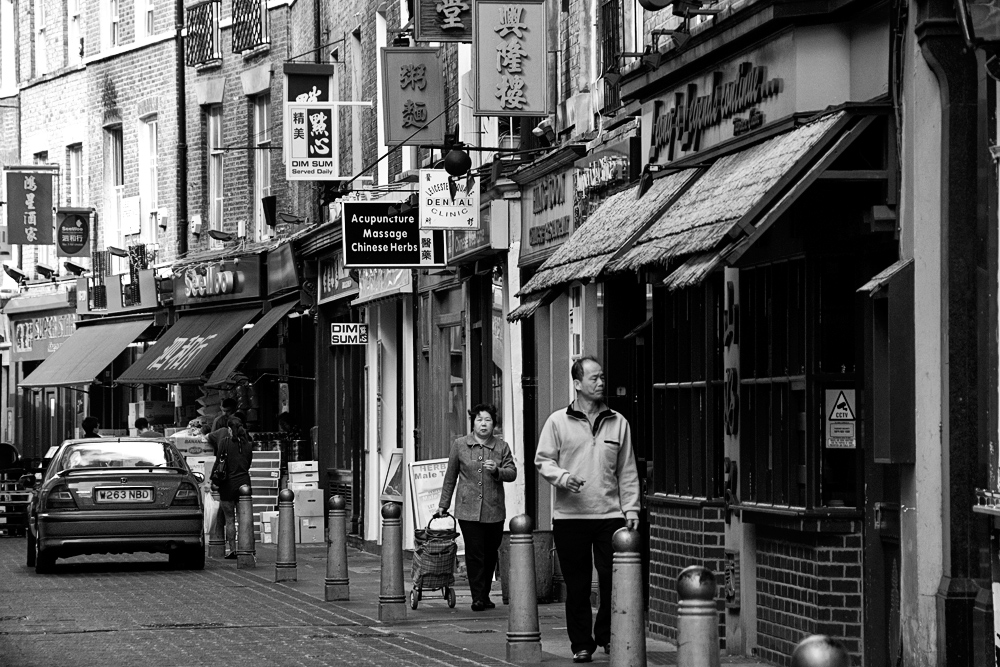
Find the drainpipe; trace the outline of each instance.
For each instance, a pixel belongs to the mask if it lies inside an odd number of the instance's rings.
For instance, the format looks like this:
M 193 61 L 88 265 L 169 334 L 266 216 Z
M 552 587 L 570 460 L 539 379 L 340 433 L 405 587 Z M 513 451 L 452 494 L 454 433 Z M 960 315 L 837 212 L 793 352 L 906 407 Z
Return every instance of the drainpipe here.
M 187 204 L 188 169 L 187 162 L 186 79 L 183 32 L 184 24 L 184 0 L 175 0 L 176 64 L 177 100 L 177 167 L 178 173 L 177 220 L 177 256 L 184 256 L 188 249 Z

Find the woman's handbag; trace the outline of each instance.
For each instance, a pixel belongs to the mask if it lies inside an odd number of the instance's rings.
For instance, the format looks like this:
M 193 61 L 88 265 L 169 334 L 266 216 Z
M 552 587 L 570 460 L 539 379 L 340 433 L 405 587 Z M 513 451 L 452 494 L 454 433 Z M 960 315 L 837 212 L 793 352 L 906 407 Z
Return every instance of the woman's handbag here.
M 220 486 L 225 482 L 228 477 L 228 464 L 226 452 L 224 450 L 216 459 L 210 474 L 210 480 L 215 486 Z

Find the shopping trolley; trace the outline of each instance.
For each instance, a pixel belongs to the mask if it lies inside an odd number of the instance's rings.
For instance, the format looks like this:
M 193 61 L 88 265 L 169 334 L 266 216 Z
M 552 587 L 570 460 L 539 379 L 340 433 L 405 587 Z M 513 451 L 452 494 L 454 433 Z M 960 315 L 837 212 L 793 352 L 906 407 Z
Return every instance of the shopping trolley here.
M 409 596 L 411 609 L 417 609 L 423 591 L 442 590 L 442 596 L 448 603 L 449 607 L 454 608 L 456 604 L 456 594 L 453 587 L 454 583 L 455 560 L 457 552 L 457 522 L 453 516 L 446 514 L 432 517 L 426 528 L 415 530 L 414 535 L 415 548 L 412 560 L 412 588 Z M 450 528 L 435 527 L 450 518 Z

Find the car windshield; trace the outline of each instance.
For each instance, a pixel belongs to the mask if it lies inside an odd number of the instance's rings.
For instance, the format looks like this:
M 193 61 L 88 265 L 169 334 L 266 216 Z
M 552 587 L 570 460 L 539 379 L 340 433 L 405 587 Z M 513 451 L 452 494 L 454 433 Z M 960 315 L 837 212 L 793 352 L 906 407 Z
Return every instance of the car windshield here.
M 133 467 L 184 467 L 183 463 L 173 447 L 168 444 L 159 442 L 143 442 L 137 441 L 127 442 L 94 440 L 84 443 L 73 443 L 64 447 L 52 464 L 53 472 L 74 468 Z

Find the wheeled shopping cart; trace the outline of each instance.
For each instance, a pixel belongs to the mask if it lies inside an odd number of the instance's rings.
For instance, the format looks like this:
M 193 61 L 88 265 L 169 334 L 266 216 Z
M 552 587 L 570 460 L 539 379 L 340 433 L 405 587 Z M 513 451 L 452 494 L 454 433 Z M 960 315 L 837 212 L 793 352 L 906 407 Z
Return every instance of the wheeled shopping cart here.
M 456 594 L 453 588 L 454 582 L 455 560 L 457 552 L 457 522 L 453 516 L 446 514 L 440 517 L 433 517 L 425 529 L 417 529 L 414 533 L 415 548 L 412 560 L 412 588 L 409 596 L 411 609 L 417 609 L 424 591 L 440 590 L 449 607 L 454 608 L 456 604 Z M 450 527 L 440 527 L 449 520 Z

